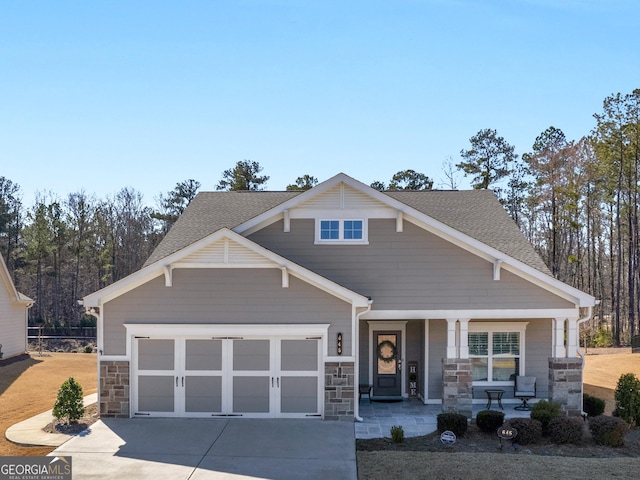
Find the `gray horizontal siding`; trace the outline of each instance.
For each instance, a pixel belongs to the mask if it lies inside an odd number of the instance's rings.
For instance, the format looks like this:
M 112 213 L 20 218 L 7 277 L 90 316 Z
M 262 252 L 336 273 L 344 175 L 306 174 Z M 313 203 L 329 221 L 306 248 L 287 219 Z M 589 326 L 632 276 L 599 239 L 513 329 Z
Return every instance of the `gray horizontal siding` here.
M 442 360 L 446 358 L 447 336 L 447 324 L 445 320 L 429 320 L 429 347 L 428 354 L 429 384 L 428 399 L 442 399 L 443 393 L 443 376 L 442 378 L 443 369 Z
M 329 355 L 335 355 L 337 332 L 343 332 L 343 356 L 351 355 L 351 305 L 296 278 L 291 275 L 289 288 L 282 288 L 281 270 L 275 269 L 178 269 L 173 271 L 173 287 L 165 287 L 163 277 L 157 278 L 107 303 L 104 308 L 104 354 L 109 355 L 125 355 L 125 323 L 172 324 L 297 324 L 326 323 L 331 324 L 328 341 Z
M 503 270 L 500 281 L 493 281 L 493 264 L 486 261 L 408 222 L 404 222 L 404 232 L 396 233 L 395 220 L 381 219 L 369 221 L 369 245 L 314 245 L 314 220 L 291 220 L 291 232 L 283 233 L 283 222 L 277 222 L 251 235 L 251 240 L 360 294 L 373 297 L 373 310 L 413 310 L 523 308 L 572 308 L 571 303 Z

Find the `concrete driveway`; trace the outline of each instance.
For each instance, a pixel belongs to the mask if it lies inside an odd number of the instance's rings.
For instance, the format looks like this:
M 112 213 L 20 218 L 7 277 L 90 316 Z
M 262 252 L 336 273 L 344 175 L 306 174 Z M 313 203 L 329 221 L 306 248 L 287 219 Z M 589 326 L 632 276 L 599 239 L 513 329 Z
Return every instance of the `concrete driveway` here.
M 124 478 L 147 479 L 242 479 L 246 478 L 267 479 L 342 479 L 357 480 L 354 423 L 315 420 L 207 419 L 136 419 L 106 419 L 96 422 L 85 435 L 72 438 L 49 455 L 72 456 L 73 480 L 87 479 L 120 480 Z

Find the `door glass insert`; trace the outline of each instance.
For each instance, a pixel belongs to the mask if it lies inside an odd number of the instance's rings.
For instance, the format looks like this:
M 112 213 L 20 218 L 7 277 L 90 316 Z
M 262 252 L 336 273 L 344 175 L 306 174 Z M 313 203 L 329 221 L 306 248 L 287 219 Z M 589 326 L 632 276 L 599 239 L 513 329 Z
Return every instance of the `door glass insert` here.
M 377 334 L 377 373 L 380 375 L 391 374 L 395 374 L 397 370 L 397 336 L 394 334 Z

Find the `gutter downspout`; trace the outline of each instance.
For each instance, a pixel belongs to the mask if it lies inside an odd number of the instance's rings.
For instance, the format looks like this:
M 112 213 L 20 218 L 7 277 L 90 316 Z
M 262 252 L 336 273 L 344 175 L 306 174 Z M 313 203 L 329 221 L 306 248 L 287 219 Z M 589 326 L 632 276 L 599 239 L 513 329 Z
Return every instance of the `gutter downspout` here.
M 590 319 L 591 319 L 592 315 L 593 307 L 589 305 L 586 316 L 578 320 L 577 324 L 578 346 L 576 353 L 582 359 L 583 363 L 582 369 L 584 373 L 584 370 L 586 360 L 585 355 L 581 352 L 580 345 L 580 325 Z M 582 378 L 581 385 L 581 413 L 584 418 L 586 414 L 583 409 L 584 383 L 584 378 Z M 596 299 L 596 306 L 601 302 Z
M 354 369 L 354 421 L 361 422 L 365 421 L 359 415 L 359 400 L 356 404 L 356 389 L 359 389 L 359 364 L 360 360 L 359 355 L 359 338 L 360 332 L 359 325 L 360 317 L 366 313 L 371 311 L 373 300 L 369 299 L 367 309 L 357 314 L 356 317 L 354 339 L 354 352 L 356 361 L 354 363 L 355 368 Z

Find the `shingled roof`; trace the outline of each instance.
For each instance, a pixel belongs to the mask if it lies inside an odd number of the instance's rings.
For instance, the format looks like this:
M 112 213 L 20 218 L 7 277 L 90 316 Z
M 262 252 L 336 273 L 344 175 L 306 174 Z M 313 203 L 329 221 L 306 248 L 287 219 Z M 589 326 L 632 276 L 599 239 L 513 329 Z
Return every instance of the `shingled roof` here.
M 473 190 L 469 191 L 395 191 L 383 192 L 388 196 L 418 211 L 546 274 L 551 274 L 547 267 L 491 192 L 486 190 Z M 145 266 L 160 260 L 225 227 L 231 229 L 301 194 L 303 192 L 234 192 L 202 192 L 198 194 L 146 262 Z
M 394 191 L 384 192 L 389 196 L 489 246 L 546 274 L 551 274 L 549 269 L 504 209 L 491 190 L 470 190 L 468 191 Z
M 227 191 L 221 192 L 199 192 L 191 202 L 186 210 L 179 218 L 148 259 L 144 266 L 149 265 L 188 246 L 205 237 L 225 227 L 231 229 L 265 212 L 298 195 L 303 192 Z

